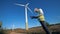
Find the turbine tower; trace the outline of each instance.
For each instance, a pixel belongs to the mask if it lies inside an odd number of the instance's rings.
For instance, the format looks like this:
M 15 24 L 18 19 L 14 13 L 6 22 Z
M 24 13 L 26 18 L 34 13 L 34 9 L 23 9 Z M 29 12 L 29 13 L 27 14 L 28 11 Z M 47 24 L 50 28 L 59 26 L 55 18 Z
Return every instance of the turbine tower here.
M 16 25 L 12 24 L 12 31 L 14 31 L 15 26 Z
M 28 13 L 27 9 L 32 13 L 31 9 L 28 7 L 29 3 L 25 4 L 27 5 L 19 4 L 15 4 L 17 5 L 25 7 L 25 14 L 26 26 L 26 30 L 28 30 L 28 16 L 27 13 L 28 15 L 27 11 Z

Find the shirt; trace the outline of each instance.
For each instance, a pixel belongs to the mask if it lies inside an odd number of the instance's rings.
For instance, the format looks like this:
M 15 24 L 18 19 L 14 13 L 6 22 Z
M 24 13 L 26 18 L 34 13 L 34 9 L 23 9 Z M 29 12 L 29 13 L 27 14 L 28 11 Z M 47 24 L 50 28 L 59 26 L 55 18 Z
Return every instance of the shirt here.
M 43 10 L 40 8 L 38 12 L 38 17 L 39 15 L 38 20 L 43 21 L 45 21 L 44 16 Z

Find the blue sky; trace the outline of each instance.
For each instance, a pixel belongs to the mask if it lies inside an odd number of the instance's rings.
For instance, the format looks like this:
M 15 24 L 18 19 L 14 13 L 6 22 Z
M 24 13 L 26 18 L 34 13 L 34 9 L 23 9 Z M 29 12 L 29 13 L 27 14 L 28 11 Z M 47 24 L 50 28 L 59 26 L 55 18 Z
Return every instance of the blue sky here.
M 33 19 L 33 20 L 29 17 L 32 15 L 36 15 L 34 12 L 34 8 L 42 8 L 44 12 L 44 14 L 46 21 L 50 23 L 50 24 L 59 23 L 60 21 L 60 0 L 0 0 L 0 21 L 4 22 L 3 23 L 3 27 L 10 28 L 12 28 L 12 24 L 16 25 L 15 26 L 15 28 L 23 28 L 24 30 L 25 26 L 25 16 L 24 11 L 25 13 L 24 8 L 25 7 L 18 6 L 14 4 L 17 3 L 24 4 L 29 3 L 29 8 L 31 8 L 31 10 L 32 10 L 34 14 L 30 14 L 32 13 L 28 10 L 28 16 L 29 28 L 39 26 L 41 25 L 38 21 L 37 19 Z

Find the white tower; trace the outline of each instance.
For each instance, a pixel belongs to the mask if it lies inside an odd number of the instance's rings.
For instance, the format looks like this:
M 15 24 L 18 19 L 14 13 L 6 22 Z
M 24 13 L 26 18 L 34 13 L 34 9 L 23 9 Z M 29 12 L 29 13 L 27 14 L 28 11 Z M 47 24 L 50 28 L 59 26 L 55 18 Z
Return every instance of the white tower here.
M 28 13 L 27 9 L 32 13 L 31 9 L 28 7 L 29 3 L 25 4 L 27 5 L 19 4 L 15 4 L 17 5 L 25 7 L 25 14 L 26 26 L 26 30 L 28 30 L 28 18 L 27 11 Z
M 16 25 L 12 24 L 12 31 L 14 31 L 15 26 Z

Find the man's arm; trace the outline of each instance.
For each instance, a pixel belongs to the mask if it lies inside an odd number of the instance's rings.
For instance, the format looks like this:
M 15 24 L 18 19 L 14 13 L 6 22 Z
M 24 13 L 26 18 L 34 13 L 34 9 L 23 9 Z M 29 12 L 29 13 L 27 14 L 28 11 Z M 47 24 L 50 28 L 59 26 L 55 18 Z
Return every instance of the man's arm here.
M 37 16 L 30 16 L 32 20 L 33 19 L 37 19 L 39 17 Z

